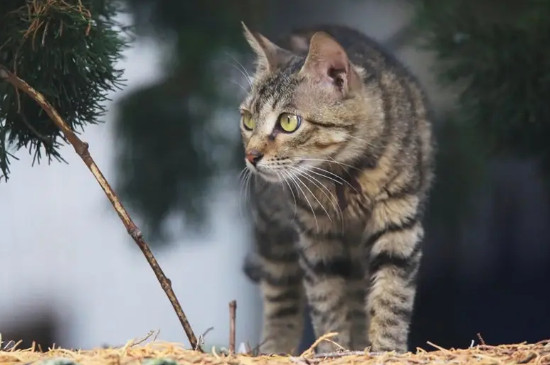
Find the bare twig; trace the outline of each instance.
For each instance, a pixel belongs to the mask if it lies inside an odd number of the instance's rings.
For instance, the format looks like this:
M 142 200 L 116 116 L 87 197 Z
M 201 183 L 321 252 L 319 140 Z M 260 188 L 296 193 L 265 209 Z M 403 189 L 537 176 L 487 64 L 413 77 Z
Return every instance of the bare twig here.
M 426 343 L 431 346 L 443 352 L 448 352 L 450 351 L 446 349 L 429 341 L 426 342 Z
M 146 336 L 141 339 L 137 340 L 132 340 L 130 347 L 131 346 L 135 346 L 139 345 L 143 343 L 152 337 L 153 337 L 153 342 L 156 337 L 160 331 L 161 330 L 154 331 L 156 330 L 150 330 L 147 334 Z
M 74 148 L 77 153 L 92 173 L 96 179 L 122 221 L 128 232 L 142 252 L 153 270 L 161 286 L 165 292 L 173 307 L 187 336 L 192 348 L 202 350 L 197 345 L 197 340 L 191 327 L 172 288 L 171 283 L 162 270 L 148 245 L 143 238 L 141 232 L 130 217 L 126 210 L 89 153 L 88 147 L 88 143 L 84 142 L 75 134 L 49 102 L 45 99 L 43 95 L 37 91 L 24 81 L 11 72 L 4 66 L 0 64 L 0 78 L 14 86 L 16 90 L 20 90 L 29 96 L 40 105 Z
M 229 303 L 230 321 L 229 345 L 229 350 L 230 354 L 235 354 L 235 350 L 236 348 L 235 344 L 236 330 L 235 326 L 236 324 L 236 311 L 237 305 L 236 300 L 233 300 Z
M 482 336 L 481 337 L 481 333 L 477 333 L 477 336 L 481 344 L 481 345 L 485 346 L 486 344 L 486 343 Z
M 251 350 L 251 354 L 254 356 L 259 356 L 260 354 L 260 350 L 261 346 L 263 346 L 266 342 L 267 344 L 268 338 L 267 338 L 265 339 L 264 339 L 259 343 Z
M 209 328 L 200 335 L 199 334 L 197 345 L 201 349 L 204 344 L 205 340 L 205 336 L 212 330 L 215 328 L 213 327 L 209 327 Z
M 22 343 L 22 340 L 20 340 L 16 342 L 14 340 L 10 340 L 2 347 L 4 348 L 0 348 L 0 350 L 5 351 L 15 351 L 18 346 Z
M 326 340 L 336 336 L 339 334 L 335 332 L 331 332 L 331 333 L 324 334 L 324 335 L 316 339 L 316 341 L 306 350 L 298 357 L 302 358 L 306 358 L 314 356 L 315 352 L 315 350 L 320 343 Z

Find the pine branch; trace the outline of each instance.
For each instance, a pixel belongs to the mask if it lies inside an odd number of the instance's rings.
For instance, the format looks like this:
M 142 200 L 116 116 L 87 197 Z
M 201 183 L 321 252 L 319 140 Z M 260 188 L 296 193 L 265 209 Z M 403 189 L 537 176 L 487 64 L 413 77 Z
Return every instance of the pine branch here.
M 27 82 L 44 95 L 72 130 L 100 122 L 100 118 L 105 112 L 104 101 L 110 92 L 119 89 L 123 82 L 122 70 L 116 66 L 129 39 L 124 27 L 116 18 L 122 5 L 116 1 L 94 0 L 1 0 L 0 5 L 0 63 L 6 66 L 16 75 Z M 8 177 L 9 155 L 6 150 L 6 145 L 15 153 L 21 149 L 26 149 L 33 155 L 33 164 L 40 161 L 43 154 L 49 162 L 53 159 L 61 160 L 58 150 L 62 133 L 36 103 L 18 90 L 2 83 L 0 87 L 0 172 Z
M 77 136 L 59 114 L 45 98 L 42 94 L 37 91 L 23 80 L 12 73 L 4 66 L 0 64 L 0 78 L 7 82 L 30 97 L 44 110 L 74 148 L 77 153 L 92 173 L 105 193 L 122 221 L 128 232 L 141 250 L 155 274 L 162 288 L 165 292 L 173 307 L 187 336 L 192 348 L 202 351 L 197 342 L 197 340 L 191 327 L 172 288 L 170 279 L 168 279 L 159 265 L 148 245 L 143 238 L 142 234 L 131 218 L 99 168 L 94 161 L 89 151 L 89 145 Z

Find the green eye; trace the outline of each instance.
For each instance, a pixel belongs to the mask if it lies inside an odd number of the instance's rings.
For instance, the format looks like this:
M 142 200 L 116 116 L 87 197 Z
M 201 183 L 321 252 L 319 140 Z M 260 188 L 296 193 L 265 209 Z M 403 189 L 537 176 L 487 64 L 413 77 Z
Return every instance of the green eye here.
M 297 130 L 301 123 L 301 117 L 298 116 L 294 114 L 286 113 L 284 113 L 280 115 L 279 120 L 279 124 L 283 131 L 288 132 L 286 133 L 291 133 Z
M 253 130 L 255 126 L 255 122 L 252 118 L 251 114 L 247 112 L 243 112 L 242 117 L 242 121 L 245 128 L 245 129 L 249 130 Z

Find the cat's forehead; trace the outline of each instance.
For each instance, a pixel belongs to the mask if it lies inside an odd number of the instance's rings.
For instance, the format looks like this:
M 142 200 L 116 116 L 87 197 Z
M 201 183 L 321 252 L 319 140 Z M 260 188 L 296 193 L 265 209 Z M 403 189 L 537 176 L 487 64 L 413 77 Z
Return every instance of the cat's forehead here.
M 278 106 L 281 107 L 283 103 L 287 102 L 292 99 L 293 94 L 297 84 L 296 78 L 291 75 L 275 74 L 267 78 L 254 87 L 251 93 L 251 97 L 249 105 L 253 113 L 259 113 L 266 104 L 270 104 L 272 109 L 274 109 Z
M 285 109 L 285 103 L 292 103 L 294 91 L 302 79 L 297 75 L 303 61 L 299 60 L 295 60 L 282 69 L 259 78 L 255 81 L 250 93 L 243 104 L 253 113 L 258 113 L 269 104 L 272 109 L 281 108 Z

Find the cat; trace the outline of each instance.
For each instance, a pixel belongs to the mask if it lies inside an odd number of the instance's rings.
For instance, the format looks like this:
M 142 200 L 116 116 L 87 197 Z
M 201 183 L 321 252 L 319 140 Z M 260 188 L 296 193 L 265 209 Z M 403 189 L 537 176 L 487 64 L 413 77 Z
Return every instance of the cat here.
M 371 39 L 352 29 L 341 26 L 323 26 L 295 31 L 278 46 L 259 33 L 251 32 L 243 22 L 244 36 L 258 57 L 250 91 L 240 106 L 241 117 L 240 128 L 245 151 L 245 172 L 250 172 L 251 210 L 254 225 L 255 253 L 247 262 L 245 270 L 260 286 L 263 298 L 263 321 L 261 353 L 293 353 L 299 344 L 304 326 L 304 310 L 308 305 L 316 337 L 331 332 L 339 334 L 330 340 L 347 349 L 362 350 L 369 346 L 372 351 L 406 351 L 424 231 L 421 221 L 433 175 L 434 144 L 431 129 L 431 117 L 424 94 L 414 77 L 400 64 Z M 332 351 L 337 347 L 324 340 L 317 349 L 322 352 Z

